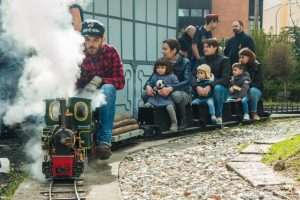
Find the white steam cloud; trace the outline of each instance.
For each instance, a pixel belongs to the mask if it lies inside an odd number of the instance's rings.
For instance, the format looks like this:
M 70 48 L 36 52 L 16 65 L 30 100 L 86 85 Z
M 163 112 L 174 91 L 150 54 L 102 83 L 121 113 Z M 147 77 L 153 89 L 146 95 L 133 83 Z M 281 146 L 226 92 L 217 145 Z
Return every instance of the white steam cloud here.
M 29 161 L 25 166 L 25 170 L 29 172 L 32 178 L 37 180 L 39 181 L 43 181 L 45 180 L 45 176 L 42 172 L 42 164 L 44 157 L 41 145 L 41 140 L 39 137 L 35 137 L 41 132 L 39 130 L 43 127 L 37 127 L 33 124 L 29 125 L 27 124 L 22 127 L 24 132 L 25 130 L 31 138 L 30 139 L 26 144 L 24 150 Z
M 21 122 L 27 117 L 31 115 L 39 115 L 43 114 L 44 108 L 43 100 L 47 98 L 66 97 L 74 95 L 75 83 L 80 71 L 79 66 L 84 56 L 82 52 L 82 47 L 83 39 L 79 33 L 73 30 L 71 19 L 71 15 L 69 14 L 68 7 L 72 1 L 68 0 L 8 0 L 3 0 L 3 26 L 6 33 L 14 39 L 20 48 L 33 52 L 31 57 L 27 58 L 25 61 L 24 71 L 20 80 L 18 94 L 14 104 L 10 106 L 4 117 L 5 124 L 12 124 Z
M 84 38 L 73 29 L 71 17 L 68 8 L 71 3 L 79 3 L 84 6 L 88 5 L 89 1 L 77 0 L 2 0 L 0 13 L 5 34 L 10 40 L 15 42 L 17 48 L 29 54 L 25 59 L 25 63 L 23 67 L 23 72 L 19 81 L 17 95 L 12 104 L 6 105 L 6 109 L 0 109 L 0 115 L 4 114 L 3 120 L 5 124 L 9 125 L 22 122 L 29 116 L 43 116 L 44 112 L 44 100 L 48 98 L 57 98 L 74 96 L 76 94 L 75 87 L 75 82 L 80 74 L 80 70 L 79 66 L 84 58 L 83 49 Z M 43 156 L 38 132 L 42 128 L 39 123 L 26 128 L 29 132 L 33 133 L 32 138 L 26 146 L 25 151 L 27 155 L 34 162 L 28 168 L 34 178 L 41 180 L 43 176 L 41 173 L 41 164 Z M 95 94 L 98 105 L 105 102 L 102 93 Z

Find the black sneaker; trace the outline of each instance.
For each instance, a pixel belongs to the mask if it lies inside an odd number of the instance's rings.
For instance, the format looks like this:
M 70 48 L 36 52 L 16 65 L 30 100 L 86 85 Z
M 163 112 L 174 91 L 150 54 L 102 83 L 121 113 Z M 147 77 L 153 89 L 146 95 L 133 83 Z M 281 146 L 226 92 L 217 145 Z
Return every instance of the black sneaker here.
M 96 148 L 96 154 L 97 158 L 99 158 L 101 160 L 106 160 L 110 158 L 112 154 L 110 146 L 106 144 L 100 143 L 102 144 L 97 145 Z

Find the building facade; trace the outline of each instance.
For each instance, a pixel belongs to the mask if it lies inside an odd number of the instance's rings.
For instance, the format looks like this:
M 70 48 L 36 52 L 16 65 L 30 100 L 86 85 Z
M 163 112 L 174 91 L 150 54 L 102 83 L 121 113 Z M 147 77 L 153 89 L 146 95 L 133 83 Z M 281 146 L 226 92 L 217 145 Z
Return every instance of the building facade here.
M 200 26 L 198 25 L 204 24 L 204 20 L 206 15 L 210 13 L 211 13 L 212 7 L 212 1 L 210 0 L 183 0 L 179 0 L 178 5 L 178 27 L 179 31 L 182 31 L 186 26 L 191 25 Z
M 93 0 L 89 7 L 85 9 L 85 19 L 92 18 L 99 20 L 106 25 L 106 29 L 107 41 L 117 48 L 122 57 L 124 64 L 124 69 L 126 84 L 125 88 L 117 93 L 117 112 L 124 112 L 137 113 L 137 107 L 143 88 L 145 82 L 151 74 L 153 70 L 152 64 L 157 58 L 161 56 L 161 47 L 162 41 L 170 37 L 176 37 L 177 23 L 177 8 L 178 10 L 177 0 Z
M 231 24 L 235 20 L 242 20 L 245 26 L 245 31 L 251 30 L 254 26 L 254 0 L 179 0 L 178 21 L 178 31 L 183 30 L 186 26 L 191 24 L 201 26 L 204 22 L 204 17 L 209 13 L 214 13 L 219 15 L 220 21 L 218 28 L 214 33 L 214 36 L 218 38 L 227 38 L 232 36 Z M 263 5 L 263 0 L 260 0 L 259 3 L 260 26 L 262 25 Z M 199 11 L 197 16 L 197 10 Z
M 283 28 L 289 26 L 300 26 L 300 1 L 278 0 L 275 0 L 271 1 L 265 1 L 264 4 L 264 10 L 263 27 L 266 32 L 272 34 L 279 34 L 282 29 Z

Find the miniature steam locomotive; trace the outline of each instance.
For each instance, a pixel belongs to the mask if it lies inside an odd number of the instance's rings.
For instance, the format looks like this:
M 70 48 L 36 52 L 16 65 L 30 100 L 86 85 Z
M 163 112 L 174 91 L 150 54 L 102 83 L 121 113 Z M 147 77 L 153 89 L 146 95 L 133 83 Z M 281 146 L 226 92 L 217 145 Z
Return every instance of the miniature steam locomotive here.
M 96 124 L 93 122 L 92 117 L 91 100 L 82 98 L 73 97 L 68 99 L 54 99 L 46 100 L 46 109 L 45 122 L 46 126 L 42 132 L 42 147 L 45 153 L 44 160 L 42 164 L 42 170 L 47 179 L 53 178 L 56 179 L 77 179 L 82 173 L 89 153 L 91 153 L 93 145 L 93 134 Z

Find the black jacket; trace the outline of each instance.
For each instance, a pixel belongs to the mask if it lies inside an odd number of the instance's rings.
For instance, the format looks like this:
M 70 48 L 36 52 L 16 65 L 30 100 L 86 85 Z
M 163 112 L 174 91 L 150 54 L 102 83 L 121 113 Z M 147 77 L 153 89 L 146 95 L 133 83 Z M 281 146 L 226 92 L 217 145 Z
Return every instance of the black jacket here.
M 193 55 L 192 45 L 193 41 L 192 37 L 191 39 L 190 36 L 186 33 L 184 33 L 178 40 L 178 41 L 180 44 L 180 50 L 187 53 L 189 59 L 192 59 Z
M 211 56 L 208 56 L 200 58 L 199 62 L 199 66 L 201 64 L 206 64 L 210 66 L 211 67 L 211 71 L 214 75 L 215 80 L 214 78 L 213 84 L 214 86 L 218 84 L 220 84 L 228 88 L 229 84 L 230 77 L 231 73 L 231 68 L 229 59 L 227 57 L 220 55 L 215 55 Z M 193 72 L 194 75 L 196 75 L 196 69 L 194 69 Z
M 213 93 L 213 90 L 210 91 L 207 96 L 203 97 L 205 96 L 199 96 L 197 92 L 197 87 L 200 87 L 205 88 L 207 86 L 214 86 L 212 85 L 213 81 L 209 80 L 197 80 L 193 85 L 193 97 L 196 98 L 205 98 L 212 97 Z
M 258 61 L 255 61 L 253 65 L 247 65 L 247 71 L 250 75 L 251 80 L 251 84 L 250 87 L 255 87 L 263 91 L 264 88 L 263 83 L 263 74 L 262 70 L 261 65 Z
M 175 91 L 184 91 L 190 93 L 191 93 L 192 85 L 192 71 L 190 63 L 188 59 L 181 56 L 178 56 L 177 60 L 176 61 L 173 66 L 173 73 L 177 76 L 179 83 L 176 84 L 172 86 Z M 149 81 L 151 80 L 152 76 L 147 80 L 147 81 L 144 87 L 145 89 L 146 85 L 149 85 Z
M 237 34 L 229 39 L 226 43 L 224 53 L 224 55 L 230 58 L 231 64 L 233 64 L 239 61 L 239 51 L 243 48 L 247 47 L 253 51 L 254 53 L 255 51 L 255 47 L 253 39 L 250 36 L 243 32 Z
M 231 80 L 230 81 L 230 86 L 237 86 L 241 88 L 241 90 L 239 91 L 235 90 L 233 91 L 235 92 L 231 93 L 231 97 L 236 98 L 242 98 L 247 96 L 250 85 L 251 79 L 250 81 L 250 76 L 247 72 L 237 76 L 232 76 Z
M 205 26 L 198 27 L 197 25 L 197 30 L 193 39 L 193 44 L 197 44 L 198 49 L 200 56 L 203 56 L 204 55 L 203 50 L 203 40 L 212 38 L 213 36 L 211 31 L 207 31 L 204 27 Z

